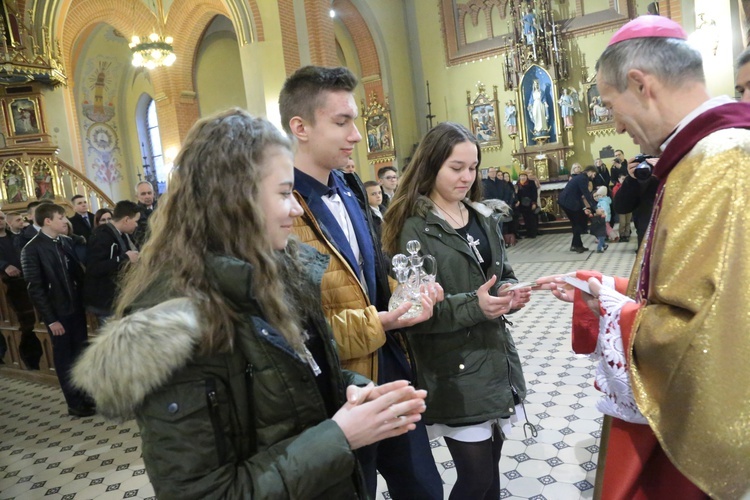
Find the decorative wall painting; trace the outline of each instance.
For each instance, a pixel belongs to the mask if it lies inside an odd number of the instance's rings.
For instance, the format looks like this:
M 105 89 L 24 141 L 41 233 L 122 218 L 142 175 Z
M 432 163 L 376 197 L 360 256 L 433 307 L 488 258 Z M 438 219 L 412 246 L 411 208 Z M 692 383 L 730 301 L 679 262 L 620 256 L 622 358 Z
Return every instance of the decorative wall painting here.
M 498 147 L 502 144 L 499 122 L 498 112 L 499 108 L 497 95 L 498 87 L 493 85 L 494 94 L 492 98 L 487 95 L 484 84 L 480 82 L 477 85 L 478 91 L 476 96 L 472 100 L 471 91 L 467 91 L 467 104 L 470 128 L 472 132 L 479 142 L 483 149 Z

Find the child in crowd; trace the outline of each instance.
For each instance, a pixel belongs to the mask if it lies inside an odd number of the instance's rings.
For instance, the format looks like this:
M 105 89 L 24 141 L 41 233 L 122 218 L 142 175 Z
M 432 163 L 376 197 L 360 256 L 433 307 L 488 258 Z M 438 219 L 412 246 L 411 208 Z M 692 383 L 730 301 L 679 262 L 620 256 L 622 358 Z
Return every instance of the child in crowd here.
M 625 174 L 621 173 L 618 177 L 615 183 L 612 188 L 612 192 L 613 196 L 612 199 L 616 195 L 622 185 L 622 184 L 625 179 L 627 174 Z
M 608 247 L 605 242 L 606 240 L 608 222 L 607 222 L 605 209 L 597 208 L 591 219 L 590 226 L 590 233 L 597 238 L 598 243 L 596 253 L 603 253 Z
M 613 230 L 609 222 L 611 219 L 611 209 L 612 199 L 607 194 L 607 188 L 604 186 L 599 186 L 594 193 L 593 197 L 597 202 L 597 209 L 601 209 L 604 211 L 606 224 L 606 235 L 610 241 L 616 241 L 619 239 L 619 235 Z
M 368 204 L 369 204 L 373 214 L 373 221 L 378 239 L 380 239 L 381 233 L 381 227 L 383 220 L 382 204 L 383 200 L 383 194 L 382 189 L 379 183 L 375 181 L 367 181 L 363 184 L 367 193 Z
M 368 181 L 363 184 L 367 193 L 368 203 L 374 214 L 379 220 L 382 220 L 383 216 L 381 208 L 383 197 L 382 189 L 379 183 L 375 181 Z

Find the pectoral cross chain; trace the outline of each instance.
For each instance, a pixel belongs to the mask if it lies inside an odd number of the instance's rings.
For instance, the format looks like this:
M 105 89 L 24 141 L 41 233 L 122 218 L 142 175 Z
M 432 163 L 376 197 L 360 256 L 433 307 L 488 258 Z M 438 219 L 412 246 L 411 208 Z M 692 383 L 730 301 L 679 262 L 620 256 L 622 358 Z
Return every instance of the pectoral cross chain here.
M 474 253 L 479 263 L 483 263 L 484 261 L 477 247 L 479 246 L 481 240 L 475 239 L 470 235 L 467 235 L 467 242 L 469 246 Z

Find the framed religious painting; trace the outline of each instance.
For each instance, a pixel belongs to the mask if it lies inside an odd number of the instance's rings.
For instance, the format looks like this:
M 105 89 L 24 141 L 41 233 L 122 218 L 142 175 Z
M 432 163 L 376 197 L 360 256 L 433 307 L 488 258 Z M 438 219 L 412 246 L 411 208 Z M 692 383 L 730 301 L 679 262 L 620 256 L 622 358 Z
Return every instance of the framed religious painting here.
M 17 136 L 36 135 L 42 132 L 41 128 L 39 106 L 37 100 L 27 97 L 10 99 L 8 105 L 10 117 L 10 131 L 12 135 Z
M 370 103 L 366 106 L 363 99 L 362 104 L 362 114 L 365 125 L 365 138 L 368 154 L 368 159 L 374 163 L 379 163 L 391 161 L 395 158 L 395 148 L 394 143 L 390 109 L 387 97 L 382 105 L 379 101 L 376 93 L 372 92 L 370 96 Z
M 34 187 L 34 193 L 38 201 L 46 199 L 54 200 L 55 196 L 54 173 L 49 163 L 42 159 L 37 159 L 32 166 L 31 170 Z
M 614 132 L 614 120 L 611 111 L 602 102 L 595 80 L 595 79 L 583 85 L 583 89 L 585 100 L 585 111 L 587 115 L 587 132 L 592 135 L 604 134 Z
M 502 142 L 499 124 L 498 87 L 493 85 L 493 96 L 489 97 L 486 93 L 486 88 L 480 81 L 477 85 L 478 92 L 476 96 L 472 99 L 471 91 L 467 91 L 467 99 L 468 117 L 471 131 L 479 142 L 482 149 L 492 150 L 501 148 Z
M 8 203 L 28 202 L 28 195 L 26 187 L 26 177 L 21 163 L 15 159 L 8 159 L 4 165 L 0 174 L 4 190 L 3 199 Z

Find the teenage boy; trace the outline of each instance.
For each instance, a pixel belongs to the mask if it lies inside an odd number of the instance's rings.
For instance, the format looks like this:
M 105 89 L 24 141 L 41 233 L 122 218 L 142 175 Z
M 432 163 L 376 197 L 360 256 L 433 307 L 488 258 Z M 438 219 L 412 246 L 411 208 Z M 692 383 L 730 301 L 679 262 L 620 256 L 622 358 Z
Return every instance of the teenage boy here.
M 86 346 L 87 338 L 87 327 L 82 298 L 84 270 L 73 249 L 70 238 L 63 236 L 68 227 L 64 208 L 52 203 L 39 205 L 35 212 L 35 222 L 41 231 L 22 249 L 21 260 L 23 273 L 31 299 L 47 329 L 52 343 L 55 368 L 68 408 L 69 415 L 81 417 L 93 415 L 95 411 L 90 399 L 84 393 L 73 386 L 70 379 L 70 371 L 73 365 Z
M 295 137 L 298 145 L 295 157 L 295 195 L 305 213 L 295 220 L 293 230 L 303 242 L 330 256 L 330 261 L 321 283 L 323 308 L 332 326 L 343 366 L 364 375 L 377 383 L 410 378 L 411 369 L 399 341 L 390 331 L 423 321 L 431 316 L 433 296 L 423 301 L 424 311 L 420 317 L 409 320 L 398 319 L 407 311 L 404 306 L 388 312 L 389 289 L 387 277 L 387 264 L 375 239 L 371 213 L 361 181 L 355 174 L 346 174 L 340 171 L 346 164 L 361 136 L 356 126 L 358 108 L 353 92 L 359 81 L 348 69 L 308 66 L 300 69 L 288 78 L 282 89 L 279 102 L 282 124 L 287 133 Z M 383 441 L 359 453 L 371 498 L 376 494 L 376 466 L 386 480 L 392 498 L 417 499 L 443 499 L 442 482 L 435 466 L 424 425 L 420 422 L 414 431 Z

